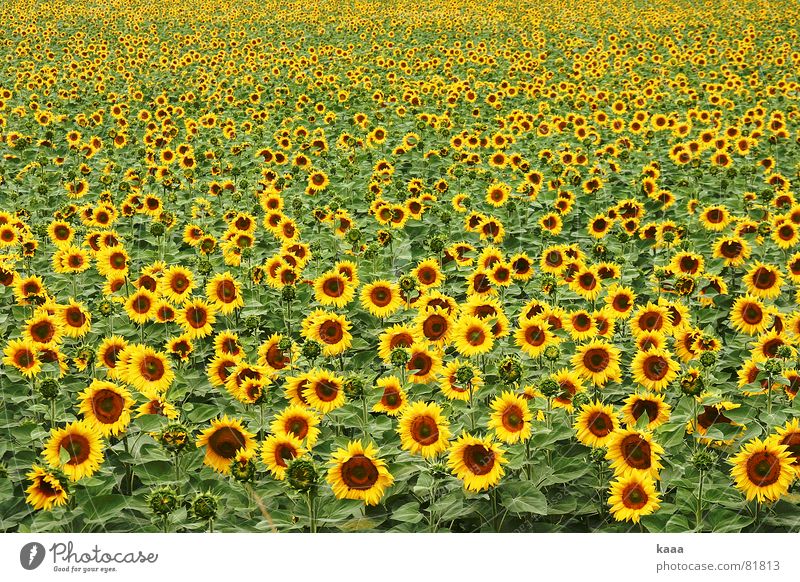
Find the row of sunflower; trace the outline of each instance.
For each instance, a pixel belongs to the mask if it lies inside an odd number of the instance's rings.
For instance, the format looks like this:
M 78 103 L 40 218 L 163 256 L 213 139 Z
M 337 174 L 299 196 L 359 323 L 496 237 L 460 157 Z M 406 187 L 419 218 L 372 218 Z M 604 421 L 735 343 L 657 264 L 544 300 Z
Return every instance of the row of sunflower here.
M 620 4 L 506 2 L 323 2 L 301 8 L 251 0 L 174 5 L 110 0 L 117 19 L 82 2 L 12 3 L 0 10 L 9 27 L 7 67 L 0 74 L 0 325 L 5 335 L 0 382 L 3 529 L 139 529 L 479 531 L 796 530 L 798 449 L 800 207 L 793 190 L 800 150 L 794 21 L 800 15 L 792 2 Z M 227 14 L 224 27 L 208 11 Z

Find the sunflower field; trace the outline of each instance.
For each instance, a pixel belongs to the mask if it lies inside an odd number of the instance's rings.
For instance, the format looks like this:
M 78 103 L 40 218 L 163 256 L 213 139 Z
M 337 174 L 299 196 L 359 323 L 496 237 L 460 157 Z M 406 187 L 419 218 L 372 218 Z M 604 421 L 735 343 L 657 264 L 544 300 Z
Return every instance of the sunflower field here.
M 313 2 L 262 0 L 8 0 L 0 5 L 0 448 L 0 531 L 13 532 L 626 532 L 787 532 L 800 530 L 800 202 L 800 5 L 795 1 L 498 0 L 324 0 Z

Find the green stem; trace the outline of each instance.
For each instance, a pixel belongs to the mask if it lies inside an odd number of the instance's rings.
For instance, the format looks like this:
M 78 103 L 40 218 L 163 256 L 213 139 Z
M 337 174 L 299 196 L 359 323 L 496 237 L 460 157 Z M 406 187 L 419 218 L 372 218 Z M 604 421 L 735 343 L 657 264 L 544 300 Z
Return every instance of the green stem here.
M 317 533 L 317 528 L 315 508 L 315 501 L 313 492 L 309 491 L 306 496 L 309 513 L 310 527 L 311 533 Z
M 492 506 L 492 523 L 494 532 L 498 534 L 498 524 L 497 497 L 497 493 L 495 487 L 490 491 L 490 495 Z
M 363 424 L 363 433 L 365 438 L 369 437 L 368 436 L 368 423 L 369 417 L 366 392 L 362 396 L 362 402 Z
M 528 481 L 532 480 L 532 468 L 531 459 L 530 444 L 531 438 L 529 437 L 526 441 L 525 445 L 526 453 L 526 473 Z
M 475 430 L 474 404 L 473 399 L 474 392 L 471 380 L 468 385 L 469 387 L 469 397 L 470 419 L 470 423 L 471 431 Z
M 696 531 L 701 533 L 703 523 L 702 502 L 703 494 L 704 476 L 704 472 L 701 470 L 699 473 L 699 479 L 697 500 L 696 513 Z
M 436 523 L 434 511 L 435 500 L 436 498 L 437 488 L 435 482 L 430 486 L 429 520 L 429 528 L 431 533 L 435 533 L 437 528 L 436 527 Z

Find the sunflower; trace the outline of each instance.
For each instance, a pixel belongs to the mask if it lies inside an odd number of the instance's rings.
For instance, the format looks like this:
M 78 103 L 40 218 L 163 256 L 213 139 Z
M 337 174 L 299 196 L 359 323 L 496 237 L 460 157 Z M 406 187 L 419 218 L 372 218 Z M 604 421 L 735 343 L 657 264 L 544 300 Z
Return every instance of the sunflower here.
M 662 467 L 659 456 L 665 451 L 661 446 L 653 441 L 650 433 L 632 428 L 623 429 L 619 428 L 610 435 L 606 444 L 607 448 L 606 459 L 612 461 L 611 466 L 617 476 L 623 478 L 631 475 L 642 476 L 649 476 L 658 480 L 658 472 Z
M 79 394 L 79 410 L 83 415 L 86 422 L 89 426 L 98 431 L 104 436 L 117 435 L 125 431 L 131 419 L 130 412 L 134 402 L 129 392 L 124 388 L 110 382 L 95 379 L 84 391 Z
M 176 312 L 176 321 L 183 328 L 185 335 L 191 339 L 197 339 L 209 336 L 213 333 L 213 325 L 216 321 L 216 309 L 213 305 L 202 299 L 196 299 L 192 300 L 187 300 L 181 308 Z
M 71 297 L 68 305 L 62 306 L 58 313 L 58 316 L 65 335 L 74 338 L 80 338 L 86 335 L 91 329 L 91 315 L 82 304 L 75 301 Z
M 675 379 L 680 368 L 679 364 L 672 359 L 669 353 L 663 349 L 651 349 L 646 352 L 638 351 L 634 357 L 631 366 L 632 374 L 634 380 L 646 388 L 653 391 L 661 391 L 666 387 Z
M 588 301 L 595 301 L 599 296 L 602 290 L 601 280 L 596 271 L 596 267 L 581 266 L 573 276 L 569 284 L 569 288 L 584 299 Z
M 402 307 L 403 303 L 399 286 L 395 283 L 384 280 L 379 280 L 364 286 L 361 291 L 360 296 L 361 305 L 375 317 L 384 318 L 388 317 Z
M 756 497 L 759 502 L 770 501 L 775 501 L 788 492 L 789 487 L 795 478 L 795 472 L 792 453 L 785 445 L 780 444 L 773 438 L 769 438 L 764 441 L 758 438 L 754 438 L 742 447 L 737 455 L 731 459 L 732 468 L 730 473 L 734 480 L 736 488 L 744 493 L 748 502 Z
M 219 355 L 213 358 L 207 367 L 207 374 L 209 381 L 212 386 L 221 387 L 225 386 L 232 372 L 240 362 L 242 358 L 233 356 Z
M 634 307 L 636 296 L 632 289 L 614 283 L 607 290 L 605 301 L 609 309 L 610 316 L 615 318 L 622 319 L 626 318 L 631 314 Z
M 499 300 L 489 297 L 472 295 L 468 298 L 466 303 L 461 306 L 461 314 L 471 315 L 483 320 L 491 324 L 492 335 L 497 339 L 507 336 L 510 332 L 510 327 L 508 319 Z M 451 311 L 457 311 L 459 306 L 453 302 Z
M 432 380 L 438 375 L 441 368 L 441 356 L 437 353 L 428 349 L 425 345 L 421 343 L 413 344 L 409 349 L 409 358 L 405 369 L 409 372 L 408 381 L 423 384 L 427 383 Z
M 710 428 L 719 424 L 729 424 L 735 426 L 740 425 L 726 416 L 724 412 L 738 408 L 742 405 L 727 401 L 722 401 L 711 404 L 702 404 L 702 395 L 698 399 L 701 403 L 701 412 L 697 414 L 697 433 L 704 436 Z M 694 420 L 692 419 L 687 424 L 687 433 L 694 433 Z
M 552 403 L 554 407 L 563 408 L 570 413 L 574 411 L 573 399 L 575 395 L 585 390 L 578 374 L 566 368 L 564 368 L 551 375 L 551 379 L 555 381 L 559 387 L 559 391 L 553 398 Z
M 672 334 L 673 329 L 673 325 L 668 308 L 663 305 L 658 305 L 648 302 L 648 304 L 639 308 L 632 316 L 631 321 L 631 332 L 635 335 L 649 331 L 658 331 L 666 335 Z
M 281 433 L 283 434 L 271 435 L 262 443 L 261 450 L 261 460 L 265 464 L 272 475 L 279 480 L 284 480 L 286 475 L 286 470 L 290 461 L 304 455 L 306 451 L 302 446 L 302 441 L 291 434 Z
M 43 281 L 39 276 L 33 275 L 26 277 L 15 276 L 14 285 L 14 294 L 17 300 L 20 305 L 30 305 L 35 303 L 39 303 L 42 297 L 48 295 Z
M 159 291 L 162 296 L 177 305 L 181 304 L 190 297 L 195 285 L 192 273 L 187 269 L 179 265 L 173 265 L 165 270 L 159 284 Z
M 299 406 L 304 408 L 310 406 L 303 395 L 303 391 L 308 384 L 308 379 L 311 372 L 307 372 L 298 376 L 288 376 L 285 378 L 284 389 L 284 394 L 287 400 L 289 400 L 290 404 Z
M 717 205 L 706 208 L 702 211 L 699 217 L 701 224 L 708 230 L 718 232 L 724 230 L 727 225 L 731 222 L 732 218 L 728 209 L 723 206 Z
M 751 295 L 760 299 L 774 299 L 780 295 L 780 289 L 783 282 L 783 277 L 779 268 L 772 265 L 768 265 L 758 261 L 748 270 L 743 279 L 748 293 Z
M 389 363 L 391 358 L 391 353 L 394 349 L 401 348 L 409 348 L 419 341 L 416 328 L 400 324 L 396 324 L 379 335 L 379 339 L 378 354 L 384 362 Z
M 154 415 L 163 416 L 171 420 L 177 419 L 179 415 L 177 409 L 162 396 L 154 392 L 146 391 L 142 393 L 148 401 L 141 405 L 137 409 L 137 417 L 148 415 Z
M 128 275 L 129 267 L 129 255 L 123 246 L 119 245 L 114 245 L 101 248 L 96 255 L 96 270 L 103 276 L 109 279 L 113 277 L 123 278 Z
M 456 349 L 461 354 L 468 357 L 472 357 L 489 352 L 492 348 L 494 343 L 494 336 L 490 326 L 486 321 L 470 315 L 462 315 L 456 323 L 453 332 L 453 336 Z
M 310 173 L 308 177 L 308 187 L 313 193 L 318 193 L 325 189 L 330 183 L 329 179 L 325 172 L 317 170 Z
M 692 252 L 684 251 L 686 252 L 680 252 L 673 256 L 670 265 L 675 272 L 690 275 L 699 275 L 703 273 L 704 267 L 704 260 L 703 256 Z
M 488 428 L 494 430 L 498 439 L 508 444 L 513 444 L 519 441 L 526 441 L 531 435 L 531 422 L 532 416 L 526 399 L 509 391 L 505 391 L 492 402 L 491 407 L 493 411 L 490 416 Z
M 631 521 L 637 524 L 641 517 L 652 514 L 659 509 L 661 501 L 652 478 L 648 476 L 632 475 L 619 478 L 612 482 L 610 488 L 610 495 L 608 503 L 613 517 L 618 521 Z
M 75 274 L 88 270 L 90 266 L 89 254 L 84 250 L 78 247 L 72 246 L 66 246 L 56 251 L 53 256 L 52 260 L 53 272 L 61 274 Z
M 417 279 L 420 288 L 425 289 L 441 286 L 444 281 L 444 276 L 441 271 L 439 263 L 436 259 L 427 259 L 422 261 L 411 271 L 411 275 Z
M 34 343 L 26 339 L 17 339 L 15 340 L 10 340 L 4 351 L 3 363 L 7 366 L 11 366 L 15 368 L 22 374 L 27 377 L 31 377 L 37 375 L 41 370 L 41 361 L 38 355 L 40 348 Z
M 317 427 L 320 421 L 318 416 L 312 411 L 302 406 L 292 404 L 276 415 L 271 423 L 270 430 L 277 435 L 288 435 L 301 441 L 305 441 L 306 446 L 310 449 L 316 442 L 321 431 Z
M 732 325 L 736 330 L 752 336 L 760 334 L 766 331 L 772 323 L 772 315 L 769 309 L 756 297 L 746 294 L 739 297 L 735 300 L 730 312 L 730 320 Z
M 481 375 L 480 370 L 476 369 L 469 364 L 458 359 L 451 362 L 443 369 L 440 384 L 441 389 L 446 398 L 450 400 L 455 400 L 468 401 L 472 395 L 476 394 L 484 384 Z M 471 379 L 466 384 L 459 380 L 459 370 L 467 366 L 471 372 Z
M 475 492 L 479 492 L 497 485 L 504 474 L 503 464 L 507 463 L 503 449 L 493 442 L 491 437 L 481 438 L 474 437 L 467 433 L 463 433 L 450 447 L 448 457 L 448 465 L 455 476 L 463 481 L 466 489 Z
M 99 363 L 107 368 L 109 372 L 108 375 L 111 378 L 116 378 L 117 374 L 117 365 L 120 353 L 128 346 L 128 342 L 120 336 L 111 336 L 103 339 L 97 350 L 97 355 L 96 359 Z
M 121 368 L 119 374 L 120 378 L 141 392 L 148 390 L 163 393 L 173 383 L 174 375 L 166 355 L 147 346 L 130 346 L 128 360 L 120 364 Z
M 231 273 L 226 271 L 225 273 L 217 274 L 208 281 L 205 290 L 208 300 L 218 311 L 224 315 L 228 315 L 244 305 L 244 299 L 242 295 L 240 283 L 234 277 Z
M 771 237 L 778 247 L 784 250 L 787 250 L 797 245 L 798 241 L 800 241 L 800 236 L 797 230 L 797 226 L 793 223 L 789 221 L 785 221 L 779 224 L 776 224 L 771 234 Z
M 377 380 L 376 387 L 384 389 L 380 401 L 373 406 L 372 410 L 375 412 L 384 413 L 390 416 L 395 417 L 402 413 L 408 403 L 407 393 L 402 388 L 400 381 L 396 376 L 386 376 Z
M 61 429 L 52 428 L 50 439 L 46 444 L 43 453 L 45 461 L 53 468 L 60 469 L 73 481 L 92 476 L 99 468 L 103 460 L 103 444 L 98 433 L 85 421 L 76 421 Z
M 284 338 L 281 334 L 276 334 L 271 335 L 258 349 L 258 363 L 263 366 L 276 372 L 285 369 L 290 366 L 292 359 L 292 349 L 282 350 L 280 345 Z
M 498 208 L 504 205 L 508 199 L 511 191 L 511 187 L 504 183 L 496 182 L 488 186 L 485 198 L 487 203 L 492 206 Z
M 351 346 L 352 336 L 349 332 L 351 324 L 344 316 L 321 310 L 316 310 L 304 319 L 302 326 L 304 338 L 320 342 L 323 346 L 323 355 L 328 356 L 335 356 L 345 351 Z
M 581 443 L 591 447 L 598 448 L 606 446 L 611 436 L 619 427 L 618 416 L 612 405 L 605 405 L 599 401 L 584 405 L 577 416 L 573 427 L 576 432 L 576 437 Z
M 523 352 L 532 358 L 539 357 L 548 346 L 556 344 L 560 341 L 550 330 L 550 326 L 542 317 L 537 317 L 530 318 L 524 317 L 519 321 L 519 327 L 515 333 L 515 343 Z
M 26 499 L 27 503 L 33 506 L 34 510 L 50 510 L 54 507 L 58 506 L 65 505 L 69 499 L 69 494 L 66 485 L 61 482 L 58 477 L 39 466 L 34 464 L 31 471 L 26 476 L 32 483 L 26 490 L 27 495 Z
M 625 401 L 625 405 L 622 409 L 623 418 L 628 427 L 636 427 L 642 415 L 646 415 L 647 424 L 645 425 L 645 429 L 652 430 L 660 426 L 669 420 L 671 407 L 664 400 L 664 396 L 659 394 L 649 393 L 636 393 L 630 395 Z
M 790 346 L 788 337 L 778 330 L 774 329 L 759 336 L 752 350 L 752 357 L 760 360 L 772 358 L 776 357 L 778 348 L 785 345 L 789 346 L 793 355 L 795 350 Z
M 344 384 L 346 379 L 326 370 L 321 370 L 310 374 L 307 379 L 308 383 L 303 390 L 303 395 L 311 407 L 324 414 L 343 406 L 345 402 Z
M 231 369 L 225 382 L 225 387 L 230 395 L 242 401 L 249 400 L 250 396 L 245 390 L 258 391 L 258 386 L 265 387 L 268 380 L 268 370 L 262 366 L 250 364 L 243 359 L 238 359 L 236 365 Z
M 602 386 L 611 381 L 619 380 L 621 372 L 619 367 L 620 351 L 613 345 L 600 340 L 595 340 L 578 347 L 572 358 L 572 364 L 579 375 L 591 381 L 598 386 Z
M 567 257 L 565 252 L 565 248 L 561 245 L 556 245 L 545 248 L 542 252 L 540 262 L 541 270 L 546 273 L 558 275 L 563 271 L 567 263 Z
M 595 320 L 588 311 L 581 309 L 569 313 L 565 323 L 565 328 L 569 333 L 573 340 L 578 341 L 583 341 L 591 339 L 597 335 L 598 331 Z
M 729 236 L 718 239 L 714 244 L 713 257 L 722 259 L 725 266 L 736 267 L 743 265 L 749 257 L 751 253 L 750 247 L 746 240 L 738 236 Z
M 800 477 L 800 419 L 794 417 L 782 427 L 778 428 L 773 438 L 778 445 L 785 446 L 787 450 L 791 455 L 791 464 L 795 471 L 797 476 Z
M 432 344 L 439 346 L 448 344 L 454 332 L 454 325 L 450 315 L 446 309 L 439 307 L 429 307 L 424 311 L 420 311 L 415 319 L 415 323 L 418 337 L 423 337 Z
M 331 466 L 328 472 L 327 480 L 331 485 L 336 499 L 348 499 L 363 500 L 366 505 L 377 505 L 383 496 L 386 489 L 392 485 L 394 479 L 388 470 L 384 461 L 378 458 L 375 446 L 371 443 L 364 447 L 360 441 L 350 441 L 346 449 L 340 448 L 331 455 L 330 462 Z
M 224 474 L 229 472 L 232 460 L 240 450 L 250 454 L 255 453 L 256 447 L 255 434 L 249 432 L 238 419 L 229 419 L 226 414 L 222 419 L 212 419 L 210 427 L 204 430 L 198 437 L 196 443 L 197 448 L 206 447 L 204 463 L 216 471 Z
M 442 407 L 435 403 L 426 403 L 421 400 L 405 407 L 404 411 L 400 417 L 397 430 L 399 434 L 402 448 L 413 454 L 419 454 L 425 458 L 434 457 L 448 448 L 450 434 L 448 420 L 442 414 Z
M 319 276 L 314 282 L 315 299 L 324 306 L 330 306 L 342 308 L 352 301 L 355 291 L 354 287 L 345 276 L 337 271 L 329 271 Z
M 216 356 L 221 356 L 226 355 L 236 357 L 244 357 L 244 350 L 240 342 L 238 334 L 232 332 L 227 329 L 216 334 L 214 338 L 214 352 Z M 263 366 L 263 362 L 260 362 Z
M 158 302 L 155 294 L 143 287 L 128 297 L 124 306 L 125 311 L 131 321 L 137 324 L 142 325 L 148 322 L 154 314 L 157 307 Z

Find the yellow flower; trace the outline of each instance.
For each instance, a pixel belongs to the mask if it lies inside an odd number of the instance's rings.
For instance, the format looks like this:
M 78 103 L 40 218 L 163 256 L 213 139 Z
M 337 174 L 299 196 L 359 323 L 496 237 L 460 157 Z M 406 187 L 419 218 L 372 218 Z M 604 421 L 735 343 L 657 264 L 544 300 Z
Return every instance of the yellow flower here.
M 736 488 L 744 493 L 748 501 L 757 498 L 759 502 L 768 501 L 775 501 L 788 492 L 789 487 L 795 478 L 795 470 L 792 465 L 793 457 L 785 445 L 778 444 L 773 436 L 765 441 L 755 438 L 743 445 L 738 454 L 731 459 L 732 468 L 730 473 L 734 480 Z
M 221 473 L 228 473 L 232 462 L 237 453 L 242 450 L 250 454 L 254 453 L 256 448 L 255 434 L 249 432 L 238 419 L 229 419 L 226 414 L 222 419 L 215 419 L 211 421 L 211 426 L 201 433 L 196 442 L 197 448 L 206 447 L 204 464 Z
M 507 462 L 503 450 L 488 437 L 482 439 L 474 437 L 467 433 L 463 433 L 450 447 L 448 459 L 448 465 L 455 476 L 463 481 L 466 489 L 476 492 L 491 488 L 498 484 L 504 473 L 502 465 Z
M 275 478 L 279 480 L 285 479 L 288 462 L 305 454 L 301 441 L 290 433 L 287 434 L 270 435 L 262 444 L 261 451 L 261 459 Z
M 79 410 L 83 415 L 86 422 L 105 436 L 113 435 L 115 436 L 125 431 L 131 419 L 130 412 L 134 402 L 127 390 L 111 382 L 95 379 L 84 391 L 79 394 Z
M 55 506 L 65 505 L 69 499 L 69 495 L 65 485 L 61 483 L 58 478 L 41 467 L 34 464 L 31 471 L 26 476 L 32 483 L 26 490 L 27 495 L 26 500 L 36 510 L 50 510 Z
M 71 480 L 76 481 L 84 477 L 90 477 L 98 470 L 103 460 L 103 444 L 100 437 L 94 429 L 85 421 L 76 421 L 61 429 L 52 429 L 50 440 L 46 443 L 43 453 L 45 461 L 52 467 L 62 470 Z
M 330 462 L 331 466 L 328 472 L 327 481 L 331 484 L 335 497 L 339 499 L 352 499 L 364 501 L 366 505 L 377 505 L 384 494 L 385 490 L 393 484 L 394 479 L 387 469 L 385 462 L 377 457 L 377 450 L 373 444 L 368 444 L 365 448 L 360 441 L 350 441 L 345 449 L 340 447 L 331 457 Z
M 660 506 L 660 499 L 653 480 L 650 476 L 630 475 L 618 479 L 611 483 L 609 503 L 613 517 L 618 521 L 631 521 L 637 524 L 641 517 L 654 513 Z
M 531 425 L 532 415 L 524 398 L 509 391 L 505 391 L 492 402 L 491 407 L 493 412 L 491 413 L 488 428 L 495 431 L 498 439 L 508 444 L 513 444 L 519 441 L 526 441 L 531 435 Z
M 399 420 L 397 431 L 400 435 L 401 447 L 413 454 L 421 454 L 424 458 L 435 457 L 447 448 L 450 435 L 448 421 L 442 414 L 442 407 L 435 403 L 427 403 L 419 401 L 406 407 Z

